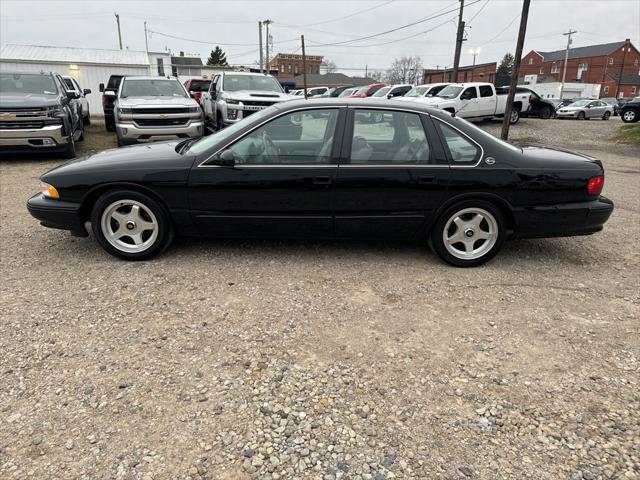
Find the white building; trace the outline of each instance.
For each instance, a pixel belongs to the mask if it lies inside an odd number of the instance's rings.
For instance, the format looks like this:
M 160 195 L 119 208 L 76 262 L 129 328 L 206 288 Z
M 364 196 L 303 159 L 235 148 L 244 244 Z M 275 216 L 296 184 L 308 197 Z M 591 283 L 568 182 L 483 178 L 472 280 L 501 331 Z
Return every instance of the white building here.
M 52 71 L 61 74 L 75 77 L 82 88 L 87 88 L 93 91 L 87 96 L 91 115 L 102 115 L 102 96 L 98 89 L 101 83 L 106 84 L 111 74 L 139 75 L 157 74 L 156 64 L 152 70 L 150 63 L 150 54 L 141 51 L 121 50 L 109 50 L 81 48 L 21 45 L 7 44 L 0 51 L 0 71 L 5 72 L 13 71 L 26 72 Z M 170 65 L 170 54 L 155 54 L 154 61 L 158 56 Z M 171 75 L 171 67 L 167 64 L 166 75 Z
M 538 83 L 538 75 L 525 75 L 523 86 L 531 89 L 543 98 L 561 98 L 561 88 L 563 92 L 562 98 L 566 99 L 577 98 L 592 98 L 596 99 L 600 97 L 601 84 L 595 84 L 576 82 L 565 82 L 563 89 L 561 82 L 542 82 Z

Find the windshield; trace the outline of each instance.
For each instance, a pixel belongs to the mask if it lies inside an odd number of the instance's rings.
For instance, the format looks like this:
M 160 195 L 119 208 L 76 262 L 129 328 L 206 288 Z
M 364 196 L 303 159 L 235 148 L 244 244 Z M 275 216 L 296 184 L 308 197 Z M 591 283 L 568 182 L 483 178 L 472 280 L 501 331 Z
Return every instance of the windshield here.
M 570 104 L 569 106 L 574 107 L 581 107 L 585 106 L 590 103 L 590 100 L 581 100 Z
M 247 126 L 263 122 L 264 118 L 269 116 L 276 107 L 275 106 L 271 106 L 255 113 L 209 136 L 204 137 L 189 147 L 189 152 L 197 155 L 203 153 L 217 145 L 221 147 L 224 142 L 237 132 Z
M 125 78 L 122 87 L 122 98 L 133 97 L 157 96 L 180 97 L 187 97 L 186 93 L 179 82 L 177 80 L 163 79 L 131 79 Z
M 223 90 L 231 92 L 244 90 L 267 91 L 281 93 L 283 92 L 282 88 L 278 82 L 274 78 L 262 75 L 238 75 L 230 74 L 224 76 Z
M 390 87 L 384 87 L 380 89 L 373 94 L 372 97 L 382 97 L 386 95 L 389 91 L 392 88 Z
M 32 74 L 6 74 L 0 74 L 0 93 L 11 93 L 57 95 L 57 89 L 54 80 L 50 75 Z
M 405 94 L 405 97 L 420 97 L 425 95 L 429 89 L 429 87 L 413 87 L 410 91 Z
M 350 88 L 345 90 L 341 93 L 340 93 L 339 97 L 346 97 L 352 95 L 356 89 Z
M 195 81 L 191 81 L 189 88 L 190 91 L 199 92 L 203 92 L 208 91 L 211 81 L 209 80 L 197 80 Z
M 436 95 L 434 96 L 447 99 L 451 99 L 455 98 L 459 95 L 463 88 L 463 87 L 458 86 L 450 85 L 446 87 Z

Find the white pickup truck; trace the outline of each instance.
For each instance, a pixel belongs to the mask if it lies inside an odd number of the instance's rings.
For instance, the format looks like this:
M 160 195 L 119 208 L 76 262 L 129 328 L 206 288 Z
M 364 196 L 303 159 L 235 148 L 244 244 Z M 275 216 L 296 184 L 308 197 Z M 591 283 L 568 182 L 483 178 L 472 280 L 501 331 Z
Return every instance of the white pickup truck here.
M 506 108 L 507 94 L 497 93 L 493 84 L 489 83 L 474 82 L 448 85 L 433 97 L 417 98 L 415 101 L 424 103 L 432 107 L 451 112 L 462 118 L 471 119 L 489 119 L 504 116 Z M 520 117 L 520 112 L 527 111 L 530 107 L 529 95 L 524 93 L 516 93 L 510 118 L 511 125 L 517 123 Z

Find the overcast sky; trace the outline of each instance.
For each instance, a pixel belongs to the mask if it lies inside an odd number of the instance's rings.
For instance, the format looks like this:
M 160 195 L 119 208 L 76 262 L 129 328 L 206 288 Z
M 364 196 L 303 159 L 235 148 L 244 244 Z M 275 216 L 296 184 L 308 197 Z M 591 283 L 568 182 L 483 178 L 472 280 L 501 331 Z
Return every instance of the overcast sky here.
M 117 49 L 118 45 L 115 11 L 120 15 L 123 44 L 132 50 L 145 50 L 143 21 L 148 21 L 150 51 L 172 50 L 200 54 L 204 62 L 213 46 L 220 45 L 226 52 L 231 64 L 251 64 L 258 59 L 258 20 L 273 20 L 272 31 L 275 52 L 300 52 L 299 36 L 304 33 L 308 53 L 322 55 L 335 62 L 341 72 L 362 75 L 366 65 L 370 71 L 387 68 L 394 58 L 409 55 L 419 55 L 427 68 L 453 64 L 458 0 L 301 0 L 281 1 L 263 0 L 246 1 L 128 0 L 124 1 L 78 0 L 57 1 L 0 0 L 0 44 L 8 43 Z M 561 34 L 569 28 L 579 31 L 574 37 L 574 47 L 629 39 L 640 48 L 640 0 L 532 0 L 524 52 L 533 49 L 545 51 L 565 48 L 567 39 Z M 505 52 L 515 50 L 522 0 L 465 0 L 464 18 L 467 23 L 467 39 L 464 43 L 461 64 L 472 64 L 471 49 L 480 49 L 476 63 L 499 61 Z

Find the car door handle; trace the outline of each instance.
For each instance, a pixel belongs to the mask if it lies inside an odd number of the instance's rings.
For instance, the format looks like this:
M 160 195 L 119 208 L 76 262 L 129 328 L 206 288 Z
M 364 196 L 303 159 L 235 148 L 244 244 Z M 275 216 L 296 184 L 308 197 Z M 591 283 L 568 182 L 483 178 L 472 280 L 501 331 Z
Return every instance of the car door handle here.
M 426 184 L 433 183 L 433 182 L 435 178 L 434 176 L 423 176 L 419 178 L 419 183 L 424 184 Z
M 330 185 L 332 182 L 332 178 L 329 176 L 318 176 L 313 178 L 313 182 L 311 182 L 315 185 Z

